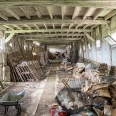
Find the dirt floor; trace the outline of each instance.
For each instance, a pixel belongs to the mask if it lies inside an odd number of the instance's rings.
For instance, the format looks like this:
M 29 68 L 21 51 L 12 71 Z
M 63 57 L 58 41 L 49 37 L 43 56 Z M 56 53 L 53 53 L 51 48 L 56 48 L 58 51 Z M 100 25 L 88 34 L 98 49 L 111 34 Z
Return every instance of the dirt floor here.
M 48 64 L 47 69 L 49 69 L 49 71 L 45 70 L 44 73 L 48 73 L 47 78 L 45 78 L 41 80 L 38 82 L 23 82 L 13 83 L 4 93 L 0 94 L 0 99 L 6 92 L 13 91 L 26 91 L 26 97 L 25 97 L 21 106 L 22 107 L 22 111 L 21 116 L 50 116 L 50 112 L 49 111 L 52 104 L 56 103 L 55 99 L 55 95 L 58 91 L 59 90 L 63 87 L 63 85 L 59 88 L 58 89 L 59 84 L 58 84 L 60 79 L 58 78 L 63 78 L 60 74 L 64 72 L 57 73 L 59 66 L 60 63 L 55 61 L 56 62 L 52 62 L 49 66 Z M 17 109 L 16 111 L 15 107 L 10 106 L 7 116 L 18 116 L 17 113 Z M 0 105 L 0 116 L 5 116 L 4 113 L 4 107 Z M 66 74 L 65 76 L 67 77 Z
M 56 71 L 59 64 L 60 63 L 52 63 L 50 66 L 50 74 L 48 75 L 48 79 L 42 95 L 40 101 L 40 102 L 37 109 L 35 116 L 50 116 L 49 109 L 50 111 L 50 107 L 54 102 L 55 104 L 55 98 L 54 100 L 55 96 L 55 87 L 56 75 Z

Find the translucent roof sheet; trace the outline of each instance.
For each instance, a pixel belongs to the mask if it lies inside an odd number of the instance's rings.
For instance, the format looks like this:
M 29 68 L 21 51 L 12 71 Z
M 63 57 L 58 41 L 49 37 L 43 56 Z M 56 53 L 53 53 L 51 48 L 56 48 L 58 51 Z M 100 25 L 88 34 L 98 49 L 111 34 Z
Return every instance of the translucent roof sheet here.
M 115 45 L 116 43 L 116 41 L 110 36 L 108 36 L 104 38 L 110 45 Z

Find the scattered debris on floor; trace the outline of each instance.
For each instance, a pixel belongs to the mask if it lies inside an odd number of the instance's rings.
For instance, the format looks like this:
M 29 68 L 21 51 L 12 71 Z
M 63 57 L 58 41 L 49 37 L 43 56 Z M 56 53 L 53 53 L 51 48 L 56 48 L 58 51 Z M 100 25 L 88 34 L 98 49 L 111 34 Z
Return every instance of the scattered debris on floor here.
M 115 116 L 116 110 L 116 77 L 113 77 L 109 76 L 109 70 L 107 64 L 101 64 L 98 66 L 93 66 L 90 64 L 89 63 L 86 67 L 83 63 L 78 63 L 74 65 L 73 66 L 69 63 L 67 63 L 62 62 L 59 69 L 65 69 L 65 70 L 58 70 L 57 73 L 57 83 L 56 88 L 57 94 L 55 98 L 56 102 L 58 103 L 58 107 L 56 109 L 62 108 L 62 110 L 66 112 L 66 115 L 67 116 Z M 69 75 L 70 69 L 68 72 L 66 69 L 67 64 L 69 65 L 70 64 L 70 67 L 72 67 L 72 74 L 71 72 L 69 77 Z M 111 71 L 110 75 L 113 75 L 113 67 L 112 67 Z M 50 115 L 53 116 L 60 116 L 57 112 L 55 115 Z M 108 82 L 108 77 L 111 80 L 109 81 Z M 65 115 L 64 113 L 64 115 L 61 116 L 66 116 Z

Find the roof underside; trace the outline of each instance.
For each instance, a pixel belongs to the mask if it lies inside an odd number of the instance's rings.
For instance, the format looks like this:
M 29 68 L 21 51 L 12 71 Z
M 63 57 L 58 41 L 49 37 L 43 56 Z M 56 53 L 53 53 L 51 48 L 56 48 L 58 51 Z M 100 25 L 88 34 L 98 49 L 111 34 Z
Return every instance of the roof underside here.
M 61 40 L 65 40 L 64 43 L 68 43 L 79 40 L 80 39 L 87 34 L 87 35 L 91 32 L 92 32 L 95 27 L 99 25 L 105 25 L 109 23 L 110 18 L 116 14 L 115 5 L 116 7 L 116 1 L 112 0 L 77 0 L 47 0 L 22 0 L 24 1 L 18 0 L 16 2 L 12 0 L 6 1 L 8 0 L 0 0 L 0 28 L 6 30 L 6 33 L 10 34 L 13 33 L 17 34 L 19 37 L 24 38 L 30 40 L 37 40 L 41 42 L 52 43 L 62 43 Z

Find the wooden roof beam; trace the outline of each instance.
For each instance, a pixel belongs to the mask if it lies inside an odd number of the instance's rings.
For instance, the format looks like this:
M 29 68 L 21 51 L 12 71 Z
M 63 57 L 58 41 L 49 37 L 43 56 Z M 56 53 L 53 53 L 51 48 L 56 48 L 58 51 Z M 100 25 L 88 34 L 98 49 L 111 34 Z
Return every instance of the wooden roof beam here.
M 18 20 L 20 20 L 20 17 L 14 12 L 10 9 L 9 8 L 5 8 L 6 11 L 13 16 Z
M 12 30 L 14 30 L 14 28 L 12 26 L 4 25 L 3 26 Z
M 77 0 L 79 1 L 75 0 L 64 0 L 66 1 L 62 0 L 51 0 L 53 1 L 49 0 L 33 0 L 35 1 L 31 0 L 25 1 L 26 0 L 21 1 L 23 0 L 19 0 L 15 1 L 15 0 L 10 1 L 12 0 L 6 1 L 8 0 L 2 0 L 0 3 L 0 7 L 2 8 L 9 7 L 13 6 L 11 7 L 21 6 L 21 5 L 25 6 L 29 5 L 30 6 L 39 5 L 43 5 L 45 6 L 50 5 L 65 6 L 73 6 L 88 7 L 103 8 L 111 9 L 115 9 L 116 7 L 116 1 L 114 0 Z
M 53 16 L 51 6 L 47 6 L 47 9 L 51 19 L 53 19 Z
M 31 30 L 31 27 L 29 25 L 25 24 L 26 27 L 30 30 Z
M 104 12 L 104 9 L 102 8 L 94 15 L 93 20 L 97 19 L 97 18 L 100 14 L 103 10 Z
M 22 7 L 19 7 L 20 10 L 25 14 L 26 18 L 31 19 L 31 18 L 27 13 Z
M 42 18 L 42 16 L 39 10 L 35 5 L 34 8 L 36 12 L 35 12 L 40 19 Z
M 87 23 L 83 28 L 84 29 L 88 27 Z
M 17 25 L 12 25 L 15 27 L 22 30 L 22 28 L 21 27 Z
M 116 14 L 116 9 L 114 10 L 113 10 L 104 17 L 105 21 L 106 20 L 110 18 Z
M 94 25 L 90 28 L 93 29 L 97 26 L 99 25 Z
M 88 8 L 85 13 L 83 17 L 83 21 L 86 17 L 88 12 L 89 12 L 90 8 Z
M 64 19 L 64 14 L 65 16 L 64 12 L 65 14 L 65 6 L 61 6 L 61 11 L 62 19 Z
M 84 32 L 84 33 L 88 39 L 92 40 L 90 41 L 95 41 L 93 37 L 92 37 L 86 32 Z
M 79 7 L 75 7 L 72 17 L 72 19 L 74 19 L 76 12 L 78 8 Z
M 36 30 L 32 30 L 28 29 L 30 30 L 18 30 L 6 31 L 6 33 L 26 33 L 39 32 L 54 32 L 54 29 L 44 29 Z M 74 29 L 70 29 L 71 32 L 75 31 L 76 32 L 92 32 L 92 30 L 90 29 L 76 29 L 76 30 Z M 56 32 L 62 32 L 60 31 L 65 32 L 69 31 L 69 29 L 55 29 Z
M 105 24 L 109 23 L 109 21 L 101 20 L 94 20 L 88 19 L 84 20 L 80 19 L 76 20 L 78 19 L 72 19 L 74 20 L 70 19 L 43 19 L 37 20 L 31 19 L 33 20 L 23 20 L 19 21 L 15 20 L 5 21 L 0 21 L 0 24 L 3 25 L 10 25 L 15 24 L 19 25 L 30 24 L 64 24 L 62 23 L 66 24 L 64 23 L 68 24 L 72 23 L 73 25 L 73 23 L 76 24 L 92 24 L 90 25 L 95 24 Z
M 0 17 L 5 20 L 7 21 L 8 19 L 8 17 L 4 15 L 1 13 L 0 12 Z
M 44 25 L 45 29 L 48 29 L 45 23 Z
M 7 28 L 1 25 L 0 24 L 0 29 L 3 30 L 7 30 Z
M 6 43 L 12 39 L 12 37 L 16 34 L 14 33 L 10 33 L 10 35 L 5 39 L 5 43 Z
M 37 24 L 34 24 L 34 25 L 39 31 L 39 26 L 38 28 Z
M 51 37 L 62 36 L 66 36 L 66 34 L 62 34 L 62 35 L 58 33 L 56 34 L 34 34 L 28 35 L 30 34 L 17 35 L 19 37 Z M 74 36 L 72 35 L 77 36 L 84 36 L 84 34 L 67 34 L 70 36 Z

